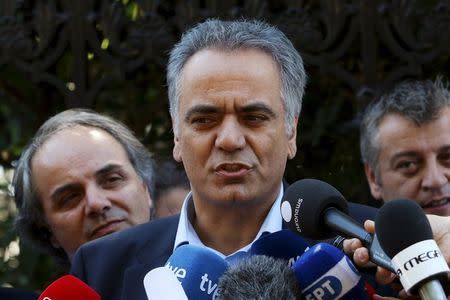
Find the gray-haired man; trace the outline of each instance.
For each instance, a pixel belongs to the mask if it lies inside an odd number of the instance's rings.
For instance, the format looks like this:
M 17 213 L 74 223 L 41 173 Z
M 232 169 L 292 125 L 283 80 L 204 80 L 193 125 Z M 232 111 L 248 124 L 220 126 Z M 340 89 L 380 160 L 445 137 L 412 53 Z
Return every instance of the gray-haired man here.
M 52 117 L 43 124 L 23 152 L 17 166 L 13 182 L 18 213 L 16 220 L 16 226 L 21 236 L 51 255 L 61 264 L 68 266 L 75 252 L 82 244 L 102 236 L 139 224 L 149 221 L 152 202 L 150 195 L 153 189 L 154 164 L 149 152 L 124 125 L 113 119 L 88 110 L 75 109 L 62 112 Z
M 376 199 L 384 202 L 399 198 L 408 198 L 414 200 L 421 205 L 426 213 L 446 216 L 450 215 L 450 91 L 447 84 L 438 79 L 434 82 L 430 80 L 401 82 L 391 90 L 385 93 L 368 106 L 362 121 L 360 146 L 366 174 L 372 195 Z

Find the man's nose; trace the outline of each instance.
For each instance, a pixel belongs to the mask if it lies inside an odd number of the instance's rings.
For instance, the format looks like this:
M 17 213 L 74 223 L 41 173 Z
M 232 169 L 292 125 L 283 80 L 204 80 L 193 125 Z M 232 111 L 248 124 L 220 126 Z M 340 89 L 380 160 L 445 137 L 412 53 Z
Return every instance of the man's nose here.
M 422 185 L 425 190 L 431 190 L 436 189 L 441 187 L 448 182 L 448 176 L 447 172 L 450 171 L 445 167 L 440 164 L 436 161 L 433 161 L 426 166 L 422 180 Z
M 226 117 L 222 122 L 221 126 L 219 127 L 217 135 L 215 142 L 215 146 L 227 152 L 231 152 L 242 149 L 245 145 L 246 141 L 242 126 L 238 122 L 235 117 Z
M 86 203 L 85 205 L 86 215 L 96 215 L 101 214 L 108 210 L 113 206 L 106 194 L 102 189 L 97 186 L 92 186 L 94 187 L 90 187 L 86 190 L 85 199 Z

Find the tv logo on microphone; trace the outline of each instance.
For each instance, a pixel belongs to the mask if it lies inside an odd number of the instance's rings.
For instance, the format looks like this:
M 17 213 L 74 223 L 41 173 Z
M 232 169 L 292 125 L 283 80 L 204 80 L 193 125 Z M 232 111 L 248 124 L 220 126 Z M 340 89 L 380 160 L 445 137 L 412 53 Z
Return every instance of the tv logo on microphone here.
M 183 279 L 186 277 L 186 269 L 181 268 L 172 266 L 170 263 L 171 262 L 167 262 L 166 266 L 172 271 L 178 280 Z
M 200 290 L 204 292 L 207 292 L 208 296 L 212 294 L 212 299 L 214 300 L 218 297 L 219 293 L 218 289 L 218 285 L 217 283 L 213 283 L 212 281 L 208 279 L 208 275 L 206 272 L 201 278 L 202 280 L 200 284 Z M 207 283 L 207 288 L 205 288 L 205 284 Z
M 298 198 L 296 202 L 295 207 L 293 210 L 289 201 L 286 201 L 282 202 L 281 207 L 281 214 L 284 221 L 289 223 L 292 218 L 292 214 L 294 217 L 294 224 L 298 232 L 302 232 L 302 230 L 299 224 L 299 214 L 301 206 L 303 202 L 303 198 Z
M 420 264 L 425 262 L 431 259 L 436 259 L 440 257 L 440 252 L 437 250 L 432 250 L 420 254 L 408 260 L 403 264 L 403 268 L 405 271 L 409 271 L 416 267 Z M 397 274 L 398 276 L 402 276 L 403 274 L 402 270 L 403 269 L 399 268 L 397 270 Z
M 342 286 L 339 279 L 333 276 L 324 276 L 317 281 L 311 286 L 306 290 L 303 293 L 306 300 L 316 300 L 335 299 L 342 291 Z
M 201 277 L 201 279 L 200 283 L 198 287 L 199 288 L 201 292 L 206 293 L 209 295 L 207 296 L 211 295 L 211 299 L 214 300 L 219 296 L 218 285 L 218 283 L 214 283 L 213 281 L 208 278 L 208 273 L 204 273 Z M 183 279 L 185 279 L 188 275 L 188 273 L 186 269 L 178 267 L 176 267 L 170 264 L 170 262 L 167 262 L 166 267 L 167 267 L 173 272 L 175 276 L 181 283 L 183 286 Z

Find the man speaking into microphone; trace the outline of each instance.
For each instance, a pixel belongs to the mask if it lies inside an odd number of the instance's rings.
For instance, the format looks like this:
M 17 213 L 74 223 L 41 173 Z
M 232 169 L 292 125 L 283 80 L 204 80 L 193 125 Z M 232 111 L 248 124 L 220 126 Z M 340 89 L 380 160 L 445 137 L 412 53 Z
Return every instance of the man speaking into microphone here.
M 167 82 L 174 136 L 173 157 L 183 164 L 191 185 L 191 191 L 185 199 L 180 215 L 154 221 L 88 244 L 80 248 L 75 257 L 71 272 L 82 279 L 105 299 L 146 299 L 142 278 L 152 269 L 163 266 L 176 247 L 184 243 L 209 248 L 231 263 L 245 256 L 252 243 L 264 233 L 273 233 L 283 228 L 280 212 L 280 204 L 285 188 L 282 181 L 287 161 L 295 156 L 297 149 L 296 141 L 297 129 L 306 79 L 302 58 L 292 44 L 280 30 L 264 22 L 243 20 L 235 21 L 208 20 L 187 31 L 171 51 L 167 71 Z M 350 204 L 350 215 L 361 223 L 367 219 L 374 219 L 376 210 L 362 205 Z

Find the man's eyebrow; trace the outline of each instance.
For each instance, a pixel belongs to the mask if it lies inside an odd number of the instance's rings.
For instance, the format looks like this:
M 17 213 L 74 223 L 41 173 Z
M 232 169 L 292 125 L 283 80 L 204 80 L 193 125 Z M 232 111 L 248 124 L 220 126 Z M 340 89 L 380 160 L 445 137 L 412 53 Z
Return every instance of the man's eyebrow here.
M 247 105 L 240 108 L 239 111 L 244 113 L 261 112 L 265 113 L 271 116 L 272 117 L 276 117 L 277 115 L 270 107 L 263 103 L 253 103 L 248 105 Z
M 103 176 L 112 172 L 119 171 L 123 169 L 122 165 L 118 164 L 108 164 L 103 167 L 95 172 L 95 177 L 99 177 Z
M 394 163 L 397 160 L 404 157 L 417 157 L 418 155 L 419 154 L 415 151 L 404 151 L 402 152 L 397 153 L 390 159 L 390 163 Z
M 208 114 L 219 113 L 220 111 L 221 110 L 217 107 L 210 105 L 204 104 L 200 104 L 194 106 L 188 110 L 185 116 L 185 120 L 187 121 L 195 114 Z

